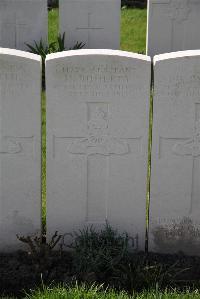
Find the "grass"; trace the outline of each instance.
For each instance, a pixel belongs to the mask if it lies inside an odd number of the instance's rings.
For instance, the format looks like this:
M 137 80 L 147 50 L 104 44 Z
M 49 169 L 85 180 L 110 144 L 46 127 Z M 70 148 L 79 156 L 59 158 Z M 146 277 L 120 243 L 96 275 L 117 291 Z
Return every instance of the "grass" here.
M 130 51 L 138 53 L 145 53 L 146 51 L 146 23 L 147 13 L 146 9 L 122 9 L 121 14 L 121 50 Z
M 139 294 L 134 294 L 131 296 L 124 292 L 117 293 L 113 290 L 103 290 L 102 287 L 93 286 L 89 288 L 83 286 L 81 287 L 77 286 L 73 288 L 58 287 L 52 288 L 45 288 L 41 291 L 39 290 L 27 296 L 26 299 L 191 299 L 200 299 L 200 293 L 196 291 L 191 293 L 187 291 L 184 293 L 179 293 L 175 291 L 167 291 L 163 292 L 155 291 L 146 292 Z
M 168 291 L 162 292 L 156 291 L 143 292 L 139 294 L 136 293 L 132 295 L 128 295 L 127 293 L 123 292 L 117 292 L 113 290 L 103 290 L 102 286 L 98 287 L 97 286 L 93 286 L 89 288 L 85 286 L 65 287 L 60 286 L 52 288 L 48 287 L 44 287 L 40 290 L 35 291 L 28 294 L 23 299 L 200 299 L 200 291 L 191 292 L 187 291 L 184 293 L 180 293 L 176 291 Z M 8 297 L 0 297 L 0 299 L 15 299 Z
M 56 39 L 58 35 L 59 26 L 58 21 L 59 14 L 58 9 L 53 9 L 51 10 L 50 10 L 48 15 L 49 17 L 49 33 L 48 37 L 49 39 L 49 43 L 54 42 Z

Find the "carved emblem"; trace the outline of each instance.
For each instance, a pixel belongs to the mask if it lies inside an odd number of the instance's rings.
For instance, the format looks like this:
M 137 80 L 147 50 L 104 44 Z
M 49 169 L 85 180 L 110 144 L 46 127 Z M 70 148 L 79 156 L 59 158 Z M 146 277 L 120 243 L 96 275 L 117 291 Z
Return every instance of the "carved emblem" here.
M 195 128 L 194 133 L 192 138 L 184 142 L 175 144 L 172 150 L 176 155 L 187 156 L 191 156 L 196 157 L 200 156 L 200 118 L 199 120 L 195 122 Z
M 16 154 L 21 152 L 22 151 L 22 147 L 20 143 L 16 141 L 12 140 L 7 140 L 6 142 L 2 142 L 0 150 L 1 155 L 2 154 Z
M 169 5 L 169 15 L 172 20 L 174 20 L 179 21 L 179 22 L 187 19 L 190 12 L 189 4 L 189 0 L 171 0 L 170 4 Z
M 129 153 L 129 147 L 127 142 L 118 138 L 115 138 L 109 135 L 108 124 L 108 117 L 106 112 L 98 106 L 92 118 L 88 122 L 88 133 L 86 138 L 79 139 L 78 141 L 74 142 L 69 146 L 68 151 L 73 154 L 83 154 L 87 155 L 98 154 L 107 156 L 112 154 L 117 155 L 121 155 Z

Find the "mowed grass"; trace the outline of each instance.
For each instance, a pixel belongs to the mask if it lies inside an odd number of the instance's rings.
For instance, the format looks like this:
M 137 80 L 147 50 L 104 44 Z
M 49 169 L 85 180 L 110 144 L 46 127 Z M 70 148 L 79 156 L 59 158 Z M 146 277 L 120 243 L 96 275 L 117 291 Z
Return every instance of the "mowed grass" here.
M 122 50 L 145 54 L 146 50 L 146 30 L 147 10 L 145 9 L 122 9 L 121 12 L 121 50 Z
M 200 299 L 200 295 L 199 291 L 193 292 L 186 291 L 185 293 L 179 293 L 175 291 L 167 291 L 163 292 L 155 291 L 144 292 L 139 294 L 135 293 L 135 294 L 131 296 L 124 292 L 117 292 L 113 290 L 109 290 L 103 291 L 102 287 L 92 286 L 90 289 L 84 286 L 80 287 L 81 286 L 71 287 L 64 287 L 60 286 L 60 287 L 49 288 L 44 286 L 42 290 L 38 290 L 29 294 L 21 298 L 28 299 Z M 0 299 L 16 299 L 14 298 L 4 297 L 0 297 Z
M 91 288 L 81 287 L 75 286 L 77 287 L 71 288 L 58 287 L 51 289 L 47 288 L 42 291 L 38 291 L 26 297 L 26 299 L 200 299 L 200 292 L 194 292 L 190 293 L 189 291 L 185 293 L 170 292 L 167 291 L 162 293 L 158 291 L 146 292 L 139 294 L 135 294 L 130 296 L 124 292 L 118 293 L 113 290 L 101 291 L 102 288 L 93 286 Z
M 49 43 L 50 43 L 55 41 L 58 35 L 59 25 L 59 13 L 58 9 L 53 9 L 51 10 L 50 10 L 48 15 L 49 19 L 49 35 L 48 33 Z

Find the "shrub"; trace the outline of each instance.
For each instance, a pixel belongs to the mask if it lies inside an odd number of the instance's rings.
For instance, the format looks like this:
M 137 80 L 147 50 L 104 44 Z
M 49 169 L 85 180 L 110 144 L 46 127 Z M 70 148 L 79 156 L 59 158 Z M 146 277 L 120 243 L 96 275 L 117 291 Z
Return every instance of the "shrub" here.
M 77 274 L 77 279 L 85 281 L 96 281 L 108 283 L 112 280 L 111 278 L 115 276 L 119 268 L 128 258 L 129 238 L 127 234 L 119 234 L 117 230 L 112 229 L 110 225 L 106 224 L 104 228 L 100 231 L 96 231 L 92 226 L 79 231 L 78 233 L 76 232 L 72 235 L 73 239 L 73 243 L 69 247 L 73 249 L 73 272 Z

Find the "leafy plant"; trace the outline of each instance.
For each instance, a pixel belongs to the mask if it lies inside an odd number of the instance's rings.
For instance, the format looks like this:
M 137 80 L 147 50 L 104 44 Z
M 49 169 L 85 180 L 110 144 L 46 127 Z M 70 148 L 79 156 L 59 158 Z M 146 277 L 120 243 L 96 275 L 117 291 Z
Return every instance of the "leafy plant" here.
M 72 47 L 68 49 L 71 50 L 76 50 L 81 49 L 86 45 L 84 43 L 80 42 L 76 42 L 76 44 Z
M 107 223 L 103 229 L 99 231 L 96 231 L 93 226 L 84 229 L 71 235 L 73 239 L 72 245 L 67 246 L 73 249 L 73 263 L 74 273 L 77 273 L 79 279 L 86 281 L 102 281 L 106 282 L 110 276 L 113 276 L 117 267 L 126 260 L 127 256 L 128 256 L 129 238 L 127 234 L 119 234 L 117 230 L 112 229 L 112 227 Z
M 45 60 L 47 55 L 53 53 L 65 51 L 67 50 L 65 46 L 65 33 L 62 34 L 64 35 L 59 34 L 56 41 L 51 43 L 48 45 L 45 44 L 42 39 L 41 39 L 39 43 L 38 44 L 35 40 L 34 43 L 34 45 L 26 44 L 26 45 L 29 49 L 30 52 L 41 56 L 42 60 L 42 84 L 43 90 L 45 87 Z M 73 47 L 68 50 L 74 50 L 81 49 L 83 48 L 85 44 L 81 42 L 77 42 Z

